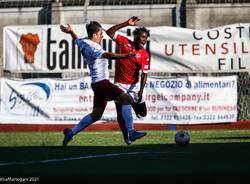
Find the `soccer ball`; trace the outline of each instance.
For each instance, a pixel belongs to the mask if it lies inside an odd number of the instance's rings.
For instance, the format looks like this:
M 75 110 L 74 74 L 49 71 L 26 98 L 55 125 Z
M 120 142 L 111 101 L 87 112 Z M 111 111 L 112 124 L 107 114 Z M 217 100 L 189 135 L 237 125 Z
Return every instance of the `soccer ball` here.
M 175 134 L 175 143 L 180 146 L 185 146 L 189 144 L 190 140 L 190 136 L 188 132 L 183 130 L 179 131 Z

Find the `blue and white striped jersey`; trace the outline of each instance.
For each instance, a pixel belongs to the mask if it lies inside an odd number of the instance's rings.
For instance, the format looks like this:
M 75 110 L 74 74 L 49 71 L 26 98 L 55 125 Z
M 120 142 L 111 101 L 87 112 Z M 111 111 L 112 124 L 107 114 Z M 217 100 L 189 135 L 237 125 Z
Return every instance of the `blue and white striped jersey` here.
M 105 51 L 100 44 L 97 43 L 93 41 L 86 37 L 87 38 L 84 38 L 76 39 L 75 42 L 80 48 L 81 52 L 87 63 L 88 67 L 90 71 L 90 74 L 92 78 L 92 83 L 94 83 L 105 79 L 109 79 L 108 62 L 108 60 L 107 59 L 102 57 L 102 56 Z

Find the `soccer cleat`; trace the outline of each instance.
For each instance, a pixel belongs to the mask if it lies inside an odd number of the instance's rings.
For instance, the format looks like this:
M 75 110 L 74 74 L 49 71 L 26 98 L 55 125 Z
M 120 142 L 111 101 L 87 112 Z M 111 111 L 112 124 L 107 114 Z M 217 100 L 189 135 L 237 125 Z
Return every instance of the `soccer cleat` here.
M 73 133 L 71 129 L 67 128 L 65 129 L 64 130 L 64 136 L 63 145 L 64 147 L 67 146 L 68 142 L 72 139 L 73 135 Z
M 131 142 L 135 142 L 134 141 L 143 137 L 146 136 L 147 133 L 145 132 L 141 132 L 134 130 L 136 131 L 134 131 L 129 134 L 129 139 Z
M 124 141 L 127 145 L 130 145 L 132 142 L 129 140 L 128 133 L 123 133 L 123 137 Z
M 131 140 L 127 138 L 128 139 L 124 139 L 124 142 L 128 145 L 129 145 L 133 142 L 129 141 Z

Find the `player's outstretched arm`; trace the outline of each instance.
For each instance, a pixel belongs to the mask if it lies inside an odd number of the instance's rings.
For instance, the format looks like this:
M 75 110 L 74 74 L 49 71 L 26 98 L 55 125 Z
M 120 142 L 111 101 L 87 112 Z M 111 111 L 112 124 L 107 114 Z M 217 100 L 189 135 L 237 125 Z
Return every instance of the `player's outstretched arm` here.
M 147 73 L 143 73 L 142 71 L 141 76 L 140 89 L 138 93 L 138 103 L 140 103 L 142 99 L 142 96 L 145 85 L 147 80 L 147 75 L 148 77 Z
M 60 28 L 62 32 L 69 34 L 71 34 L 72 39 L 74 40 L 78 39 L 78 37 L 75 33 L 71 26 L 69 25 L 71 24 L 67 24 L 67 26 L 60 25 Z
M 107 30 L 106 29 L 106 34 L 111 38 L 113 39 L 114 36 L 116 31 L 124 27 L 129 26 L 136 26 L 138 21 L 140 21 L 140 19 L 138 17 L 134 16 L 132 17 L 126 21 L 124 22 L 113 26 Z
M 122 59 L 126 58 L 127 59 L 134 57 L 136 55 L 134 53 L 130 53 L 122 54 L 110 52 L 106 52 L 104 53 L 103 53 L 102 57 L 108 59 Z

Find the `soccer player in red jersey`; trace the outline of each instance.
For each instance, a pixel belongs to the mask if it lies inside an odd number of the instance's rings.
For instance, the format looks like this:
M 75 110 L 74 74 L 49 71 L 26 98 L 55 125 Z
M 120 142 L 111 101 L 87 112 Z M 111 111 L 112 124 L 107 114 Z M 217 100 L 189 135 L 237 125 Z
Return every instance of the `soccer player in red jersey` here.
M 144 117 L 147 115 L 147 111 L 146 104 L 143 97 L 143 92 L 147 79 L 147 75 L 149 68 L 149 54 L 144 48 L 144 46 L 147 42 L 149 35 L 149 31 L 144 27 L 140 27 L 136 28 L 133 32 L 134 40 L 132 41 L 126 37 L 116 33 L 116 31 L 127 26 L 136 26 L 138 21 L 139 21 L 138 17 L 134 16 L 122 23 L 113 26 L 106 31 L 107 35 L 117 43 L 119 53 L 134 53 L 135 57 L 131 58 L 127 58 L 116 60 L 115 71 L 115 76 L 114 81 L 117 86 L 122 89 L 129 94 L 133 98 L 134 102 L 132 106 L 138 118 L 139 117 Z M 134 127 L 126 127 L 124 121 L 121 111 L 121 109 L 125 107 L 117 102 L 116 103 L 116 107 L 118 116 L 117 118 L 120 128 L 123 133 L 124 140 L 128 145 L 132 142 L 128 139 L 127 132 L 131 129 Z M 131 109 L 131 105 L 126 105 L 125 109 L 126 108 Z

